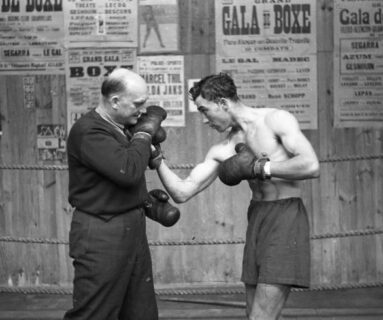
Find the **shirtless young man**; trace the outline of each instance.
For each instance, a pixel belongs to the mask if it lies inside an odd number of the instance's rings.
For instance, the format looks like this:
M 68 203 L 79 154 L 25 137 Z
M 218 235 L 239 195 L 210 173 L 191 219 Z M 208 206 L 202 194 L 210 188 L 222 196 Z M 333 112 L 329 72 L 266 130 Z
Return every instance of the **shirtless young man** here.
M 257 109 L 246 106 L 238 98 L 235 84 L 227 74 L 206 76 L 192 88 L 189 93 L 200 111 L 207 119 L 210 126 L 220 132 L 230 129 L 227 139 L 210 148 L 204 161 L 195 166 L 187 178 L 182 179 L 169 169 L 164 161 L 158 161 L 158 174 L 163 184 L 175 202 L 180 203 L 187 201 L 210 185 L 218 176 L 224 184 L 235 185 L 242 180 L 248 180 L 252 195 L 248 211 L 248 222 L 241 280 L 245 283 L 246 292 L 247 314 L 249 319 L 278 319 L 290 291 L 291 287 L 308 287 L 310 279 L 310 250 L 308 217 L 300 196 L 299 180 L 319 177 L 319 163 L 313 148 L 301 131 L 295 117 L 286 111 L 271 108 Z

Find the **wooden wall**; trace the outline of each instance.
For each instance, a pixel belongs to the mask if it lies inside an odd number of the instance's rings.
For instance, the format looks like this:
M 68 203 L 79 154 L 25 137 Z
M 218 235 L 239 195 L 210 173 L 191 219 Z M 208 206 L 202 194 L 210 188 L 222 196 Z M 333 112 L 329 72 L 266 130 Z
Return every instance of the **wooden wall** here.
M 318 42 L 318 111 L 319 130 L 304 130 L 322 162 L 320 179 L 302 182 L 304 200 L 310 215 L 312 235 L 343 232 L 354 230 L 381 229 L 383 224 L 383 199 L 382 159 L 350 161 L 326 161 L 331 158 L 355 155 L 382 154 L 382 130 L 366 128 L 354 129 L 333 129 L 333 1 L 317 0 Z M 0 174 L 0 236 L 67 240 L 72 210 L 67 201 L 67 189 L 68 177 L 66 170 L 17 170 L 1 169 Z M 66 116 L 65 77 L 56 75 L 33 77 L 35 82 L 35 108 L 25 108 L 23 97 L 23 76 L 0 76 L 0 99 L 2 131 L 0 156 L 2 164 L 39 164 L 37 151 L 37 125 L 46 123 L 65 124 Z M 181 220 L 173 228 L 165 228 L 148 220 L 148 239 L 156 241 L 244 239 L 246 224 L 246 211 L 251 192 L 244 181 L 237 187 L 229 188 L 217 180 L 210 187 L 187 203 L 178 205 L 182 213 Z M 151 247 L 156 285 L 230 283 L 239 283 L 243 244 L 228 245 L 156 246 Z M 382 234 L 371 235 L 312 239 L 312 285 L 318 285 L 374 282 L 383 280 Z M 73 273 L 67 245 L 8 241 L 0 240 L 0 285 L 71 285 Z M 181 52 L 185 59 L 185 79 L 202 77 L 215 71 L 215 33 L 213 0 L 179 0 L 180 16 L 180 38 Z M 167 128 L 168 140 L 163 144 L 169 164 L 188 164 L 201 162 L 209 147 L 224 137 L 204 125 L 199 114 L 186 112 L 186 128 Z M 161 186 L 156 173 L 147 171 L 148 189 Z M 183 177 L 188 174 L 188 170 L 176 169 L 177 173 Z

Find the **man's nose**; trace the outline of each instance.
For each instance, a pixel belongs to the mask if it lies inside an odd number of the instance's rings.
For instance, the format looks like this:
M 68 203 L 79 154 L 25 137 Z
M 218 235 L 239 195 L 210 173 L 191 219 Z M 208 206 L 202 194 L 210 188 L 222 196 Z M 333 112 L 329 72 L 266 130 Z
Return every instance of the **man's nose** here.
M 208 124 L 209 123 L 209 119 L 207 117 L 203 116 L 202 117 L 202 121 L 204 124 Z
M 140 113 L 140 115 L 144 113 L 146 113 L 147 106 L 146 105 L 142 105 L 144 106 L 141 106 L 137 108 L 139 113 Z

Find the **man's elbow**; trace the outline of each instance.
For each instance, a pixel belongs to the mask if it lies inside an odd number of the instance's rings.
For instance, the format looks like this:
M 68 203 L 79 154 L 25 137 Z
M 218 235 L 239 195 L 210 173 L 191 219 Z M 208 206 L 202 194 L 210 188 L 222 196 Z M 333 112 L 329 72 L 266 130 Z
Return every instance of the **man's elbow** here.
M 308 175 L 312 178 L 318 178 L 320 175 L 320 166 L 318 161 L 316 160 L 317 161 L 313 161 L 308 165 L 307 172 L 308 170 Z

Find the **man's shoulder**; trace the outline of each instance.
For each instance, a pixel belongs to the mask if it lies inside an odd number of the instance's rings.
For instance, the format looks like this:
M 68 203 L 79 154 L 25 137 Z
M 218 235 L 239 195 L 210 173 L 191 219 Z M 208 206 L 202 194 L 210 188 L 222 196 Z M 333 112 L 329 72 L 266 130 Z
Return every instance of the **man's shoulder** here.
M 297 126 L 299 127 L 298 121 L 296 117 L 290 112 L 286 110 L 280 109 L 274 108 L 276 109 L 270 109 L 265 115 L 265 123 L 266 123 L 268 127 L 277 129 L 280 128 L 290 127 L 292 128 Z
M 94 124 L 95 123 L 100 122 L 101 118 L 98 114 L 94 109 L 92 109 L 83 114 L 80 118 L 76 120 L 74 124 L 72 125 L 72 129 L 75 128 L 82 128 L 87 127 Z
M 268 119 L 279 120 L 279 119 L 283 120 L 287 118 L 294 119 L 295 119 L 295 117 L 292 113 L 288 111 L 283 109 L 273 108 L 268 108 L 265 114 L 265 118 Z
M 86 134 L 88 132 L 94 128 L 99 128 L 104 126 L 102 119 L 98 114 L 98 113 L 93 110 L 90 110 L 84 114 L 77 120 L 75 122 L 72 126 L 69 132 L 69 136 L 73 136 L 73 135 L 77 136 Z

